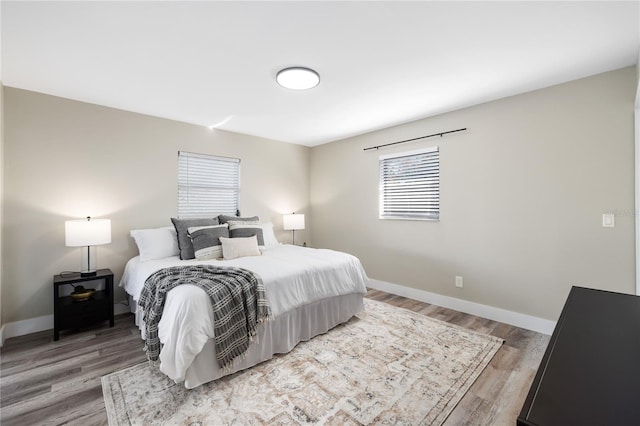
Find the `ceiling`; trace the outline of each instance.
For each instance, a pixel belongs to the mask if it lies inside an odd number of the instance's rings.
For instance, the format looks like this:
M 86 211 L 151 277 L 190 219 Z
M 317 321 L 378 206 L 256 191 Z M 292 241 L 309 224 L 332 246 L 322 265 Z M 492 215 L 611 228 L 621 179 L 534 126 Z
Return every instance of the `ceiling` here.
M 588 1 L 552 2 L 401 2 L 397 1 L 309 2 L 152 2 L 55 2 L 1 1 L 2 81 L 4 85 L 171 119 L 310 146 L 321 144 L 484 102 L 635 64 L 640 47 L 639 2 Z M 274 77 L 280 69 L 292 66 L 311 67 L 321 75 L 320 85 L 308 91 L 294 91 L 278 86 Z

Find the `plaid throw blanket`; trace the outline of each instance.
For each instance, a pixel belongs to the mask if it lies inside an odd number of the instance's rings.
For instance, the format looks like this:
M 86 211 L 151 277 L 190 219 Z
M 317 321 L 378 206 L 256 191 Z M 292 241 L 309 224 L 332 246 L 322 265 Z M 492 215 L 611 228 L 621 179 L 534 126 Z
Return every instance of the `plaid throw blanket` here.
M 224 370 L 229 370 L 235 358 L 245 353 L 256 333 L 257 324 L 272 319 L 269 303 L 265 296 L 262 280 L 253 272 L 239 268 L 204 265 L 167 267 L 154 273 L 146 281 L 138 303 L 143 308 L 146 333 L 145 348 L 149 361 L 157 361 L 160 353 L 160 343 L 158 335 L 158 326 L 168 291 L 181 284 L 191 284 L 202 288 L 210 297 L 214 315 L 214 324 L 216 355 L 219 367 Z

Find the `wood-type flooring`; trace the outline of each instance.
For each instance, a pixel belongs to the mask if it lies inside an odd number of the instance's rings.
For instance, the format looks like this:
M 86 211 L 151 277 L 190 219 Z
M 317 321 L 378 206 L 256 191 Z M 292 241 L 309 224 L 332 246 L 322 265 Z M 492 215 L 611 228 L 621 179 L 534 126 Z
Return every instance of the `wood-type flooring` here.
M 114 327 L 100 326 L 84 330 L 61 332 L 60 340 L 53 342 L 53 330 L 8 339 L 0 352 L 0 422 L 1 426 L 20 425 L 106 425 L 107 418 L 102 395 L 101 376 L 146 361 L 142 341 L 131 314 L 117 315 Z M 549 340 L 548 336 L 486 319 L 375 290 L 369 290 L 366 297 L 408 309 L 430 317 L 456 324 L 469 329 L 503 338 L 504 344 L 446 421 L 445 425 L 514 425 L 538 366 Z

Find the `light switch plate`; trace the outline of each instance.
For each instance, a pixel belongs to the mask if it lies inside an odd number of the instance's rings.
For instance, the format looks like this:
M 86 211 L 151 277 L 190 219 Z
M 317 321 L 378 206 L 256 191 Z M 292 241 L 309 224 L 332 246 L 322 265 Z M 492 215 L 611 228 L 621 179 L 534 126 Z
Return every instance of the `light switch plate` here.
M 604 213 L 602 216 L 602 226 L 605 227 L 614 227 L 615 225 L 615 218 L 614 214 L 610 213 Z

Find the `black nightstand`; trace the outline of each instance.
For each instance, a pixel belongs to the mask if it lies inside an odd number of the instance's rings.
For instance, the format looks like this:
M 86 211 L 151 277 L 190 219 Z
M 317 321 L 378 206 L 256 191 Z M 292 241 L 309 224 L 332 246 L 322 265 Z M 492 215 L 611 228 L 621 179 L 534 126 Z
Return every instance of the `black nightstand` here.
M 113 328 L 114 324 L 113 284 L 114 278 L 113 272 L 109 269 L 99 269 L 95 276 L 81 277 L 79 273 L 59 275 L 55 275 L 53 280 L 54 296 L 54 341 L 59 340 L 59 336 L 60 330 L 85 327 L 84 326 L 102 321 L 109 320 L 109 326 Z M 60 296 L 59 288 L 61 285 L 82 284 L 96 280 L 103 280 L 105 284 L 103 290 L 96 291 L 90 299 L 80 301 L 75 300 L 70 296 Z

